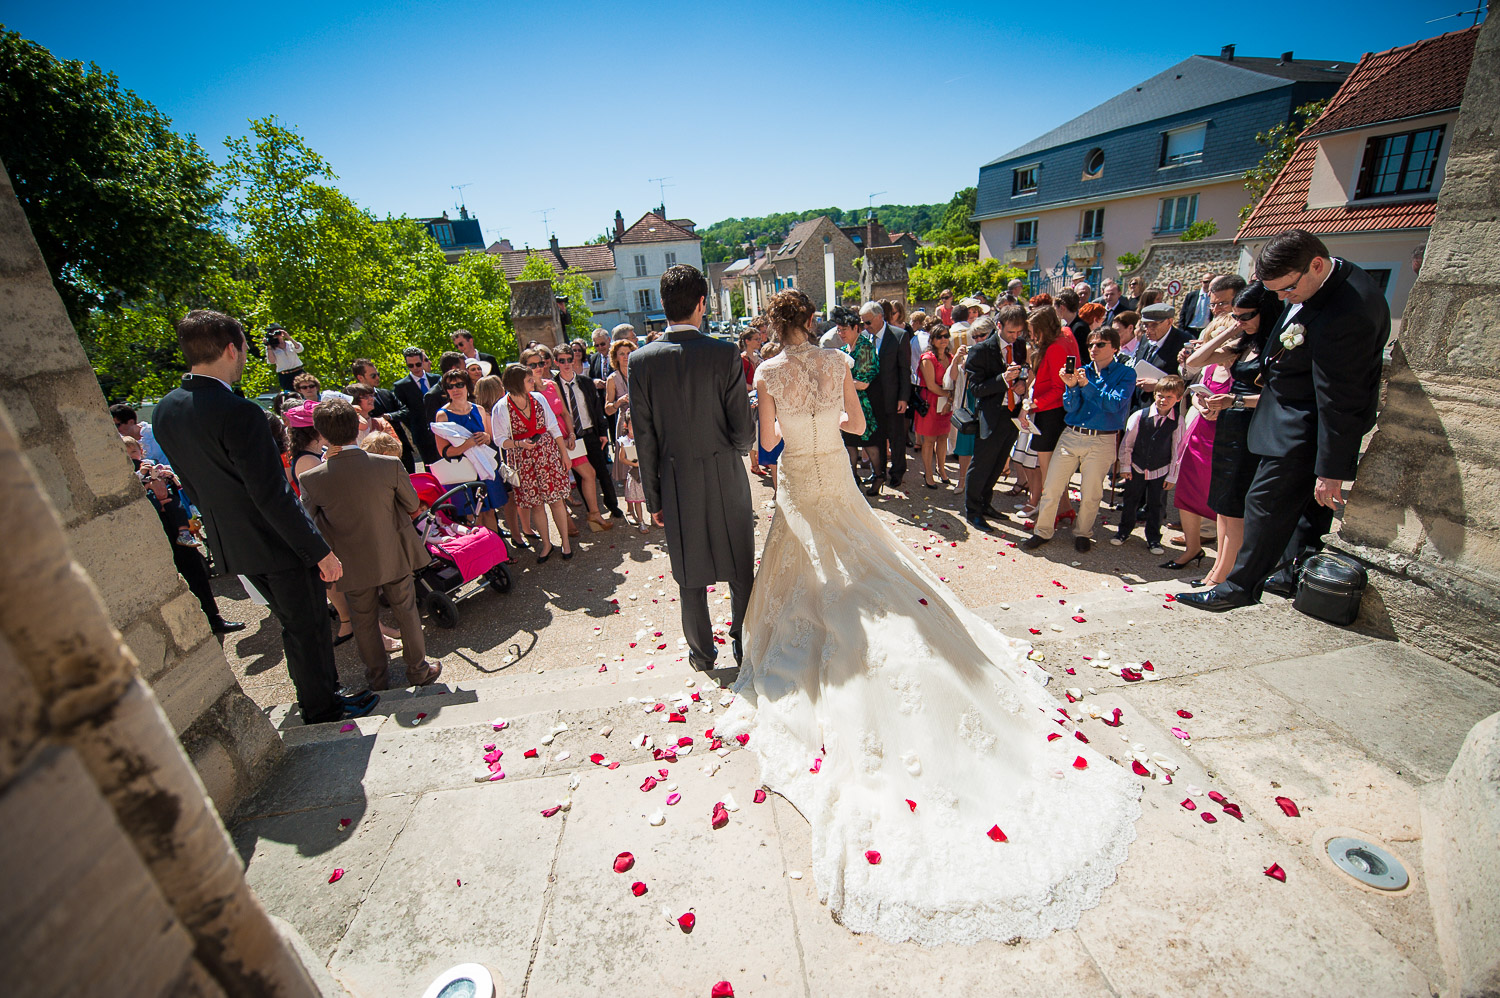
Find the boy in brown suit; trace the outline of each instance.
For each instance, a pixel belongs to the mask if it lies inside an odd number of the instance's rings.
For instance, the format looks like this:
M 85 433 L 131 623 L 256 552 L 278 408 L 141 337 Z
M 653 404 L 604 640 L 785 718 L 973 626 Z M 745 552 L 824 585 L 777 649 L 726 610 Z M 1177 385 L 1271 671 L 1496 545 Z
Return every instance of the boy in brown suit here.
M 415 599 L 412 574 L 431 560 L 410 522 L 420 503 L 400 459 L 368 453 L 355 445 L 359 426 L 357 409 L 340 399 L 319 404 L 314 411 L 314 426 L 329 445 L 323 464 L 304 472 L 299 478 L 303 505 L 344 564 L 344 575 L 335 583 L 348 599 L 356 641 L 372 690 L 389 688 L 388 661 L 379 629 L 378 594 L 383 591 L 401 634 L 408 686 L 428 685 L 439 677 L 442 665 L 425 661 L 425 640 Z

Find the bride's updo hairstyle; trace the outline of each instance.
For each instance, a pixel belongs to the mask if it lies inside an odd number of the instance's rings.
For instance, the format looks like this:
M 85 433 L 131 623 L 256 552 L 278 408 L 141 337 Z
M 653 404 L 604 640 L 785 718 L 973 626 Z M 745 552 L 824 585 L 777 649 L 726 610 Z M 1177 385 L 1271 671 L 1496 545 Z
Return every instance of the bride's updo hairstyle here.
M 808 296 L 798 289 L 787 289 L 776 294 L 770 299 L 766 313 L 777 339 L 784 348 L 807 341 L 806 326 L 816 310 Z

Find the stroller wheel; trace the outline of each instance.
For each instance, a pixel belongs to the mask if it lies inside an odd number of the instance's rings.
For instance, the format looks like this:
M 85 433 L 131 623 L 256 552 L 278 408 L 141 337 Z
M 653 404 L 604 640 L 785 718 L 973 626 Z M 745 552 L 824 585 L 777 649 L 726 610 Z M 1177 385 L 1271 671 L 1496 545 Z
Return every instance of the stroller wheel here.
M 502 564 L 496 566 L 486 573 L 486 580 L 488 584 L 495 592 L 502 593 L 508 592 L 511 588 L 512 582 L 511 577 L 506 566 Z
M 451 597 L 444 593 L 433 592 L 425 598 L 425 609 L 440 626 L 446 629 L 451 629 L 457 626 L 459 615 L 457 604 Z

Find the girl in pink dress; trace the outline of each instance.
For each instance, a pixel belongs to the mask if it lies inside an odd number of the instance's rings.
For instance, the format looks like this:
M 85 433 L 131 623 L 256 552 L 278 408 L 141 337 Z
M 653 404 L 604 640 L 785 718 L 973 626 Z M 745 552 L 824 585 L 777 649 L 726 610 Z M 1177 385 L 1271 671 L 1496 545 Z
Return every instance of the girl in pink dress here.
M 1201 538 L 1202 519 L 1217 520 L 1207 501 L 1212 469 L 1212 458 L 1216 423 L 1199 409 L 1183 438 L 1179 463 L 1179 471 L 1173 498 L 1174 505 L 1180 512 L 1186 548 L 1181 556 L 1167 561 L 1161 567 L 1171 570 L 1178 570 L 1201 561 L 1204 555 Z M 1204 370 L 1201 381 L 1214 395 L 1226 392 L 1233 383 L 1228 371 L 1220 365 L 1213 365 Z M 1198 395 L 1190 395 L 1196 409 Z

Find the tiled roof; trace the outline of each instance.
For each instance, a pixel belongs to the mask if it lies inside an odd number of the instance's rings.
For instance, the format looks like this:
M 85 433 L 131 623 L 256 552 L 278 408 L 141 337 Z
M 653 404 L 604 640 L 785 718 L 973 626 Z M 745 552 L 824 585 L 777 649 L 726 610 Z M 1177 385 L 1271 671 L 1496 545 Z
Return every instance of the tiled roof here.
M 1326 234 L 1430 227 L 1435 213 L 1436 197 L 1416 201 L 1360 203 L 1313 209 L 1307 207 L 1310 184 L 1319 144 L 1317 140 L 1304 139 L 1235 237 L 1237 241 L 1269 237 L 1289 228 L 1303 228 L 1318 234 Z
M 507 279 L 513 280 L 520 275 L 529 255 L 536 255 L 545 259 L 559 273 L 571 267 L 589 273 L 616 270 L 613 253 L 609 245 L 584 246 L 561 246 L 555 253 L 550 247 L 539 249 L 502 251 L 492 246 L 488 252 L 500 257 Z
M 681 218 L 683 219 L 669 219 L 672 224 L 689 231 L 694 231 L 696 223 L 691 219 Z
M 790 229 L 782 245 L 775 255 L 776 259 L 789 259 L 795 256 L 803 246 L 807 242 L 815 237 L 818 229 L 827 216 L 820 217 L 799 222 Z M 819 240 L 819 253 L 822 254 L 821 243 Z
M 1479 30 L 1477 26 L 1378 53 L 1366 54 L 1329 103 L 1323 114 L 1302 133 L 1305 138 L 1327 133 L 1456 109 L 1460 106 Z
M 647 212 L 643 217 L 627 229 L 617 242 L 623 244 L 633 244 L 695 240 L 700 240 L 701 236 L 686 230 L 671 222 L 654 212 Z
M 1081 140 L 1242 97 L 1288 86 L 1295 70 L 1297 80 L 1342 81 L 1352 69 L 1351 63 L 1326 60 L 1293 60 L 1282 64 L 1280 60 L 1236 56 L 1232 61 L 1221 58 L 1195 55 L 1102 103 L 1049 132 L 991 161 L 991 165 Z

